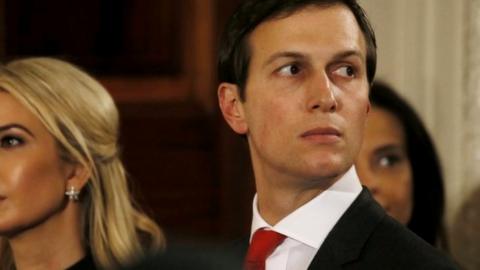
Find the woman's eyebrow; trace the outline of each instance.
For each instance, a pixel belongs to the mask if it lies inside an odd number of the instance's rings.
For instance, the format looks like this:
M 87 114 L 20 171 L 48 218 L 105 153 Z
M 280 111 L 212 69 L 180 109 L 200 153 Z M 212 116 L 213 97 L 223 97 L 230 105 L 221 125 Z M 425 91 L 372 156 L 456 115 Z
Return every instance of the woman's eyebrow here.
M 0 132 L 3 132 L 10 129 L 20 129 L 24 131 L 30 135 L 30 136 L 35 137 L 31 131 L 27 128 L 20 124 L 12 123 L 13 124 L 8 124 L 1 126 L 0 127 Z

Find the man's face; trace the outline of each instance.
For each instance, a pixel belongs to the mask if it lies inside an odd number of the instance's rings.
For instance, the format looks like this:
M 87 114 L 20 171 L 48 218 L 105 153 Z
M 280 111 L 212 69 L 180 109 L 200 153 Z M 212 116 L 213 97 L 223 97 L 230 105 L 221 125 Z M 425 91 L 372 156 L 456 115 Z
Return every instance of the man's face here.
M 366 74 L 366 47 L 364 38 L 354 16 L 348 8 L 340 4 L 328 7 L 306 7 L 286 17 L 277 18 L 261 23 L 251 34 L 249 40 L 251 55 L 248 77 L 245 90 L 245 101 L 237 103 L 244 125 L 238 128 L 230 123 L 234 130 L 247 135 L 256 177 L 259 172 L 267 177 L 284 176 L 291 178 L 312 180 L 335 179 L 344 173 L 352 165 L 361 145 L 364 123 L 369 109 L 368 92 L 368 82 Z

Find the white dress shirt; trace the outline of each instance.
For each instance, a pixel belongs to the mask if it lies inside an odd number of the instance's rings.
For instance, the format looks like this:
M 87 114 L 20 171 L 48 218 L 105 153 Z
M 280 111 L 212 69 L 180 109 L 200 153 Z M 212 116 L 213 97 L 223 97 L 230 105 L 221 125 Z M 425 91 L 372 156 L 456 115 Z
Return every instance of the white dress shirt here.
M 257 206 L 257 195 L 255 195 L 253 202 L 253 216 L 250 239 L 255 231 L 261 228 L 266 228 L 282 234 L 286 236 L 285 241 L 266 259 L 266 270 L 306 270 L 329 233 L 340 218 L 360 193 L 362 188 L 354 167 L 353 165 L 344 176 L 343 176 L 329 188 L 281 220 L 273 227 L 266 222 L 259 214 Z

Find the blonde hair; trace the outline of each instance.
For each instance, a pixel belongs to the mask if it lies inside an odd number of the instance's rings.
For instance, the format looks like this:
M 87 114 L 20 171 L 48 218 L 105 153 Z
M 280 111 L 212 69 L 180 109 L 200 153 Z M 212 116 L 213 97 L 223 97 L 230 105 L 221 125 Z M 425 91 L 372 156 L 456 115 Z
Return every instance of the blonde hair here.
M 91 172 L 89 180 L 82 191 L 81 203 L 83 208 L 84 238 L 97 265 L 103 269 L 113 269 L 130 264 L 150 252 L 154 252 L 164 246 L 164 238 L 158 226 L 135 206 L 131 197 L 125 171 L 118 152 L 118 138 L 119 118 L 117 109 L 110 95 L 99 83 L 78 68 L 66 62 L 50 58 L 29 58 L 11 62 L 0 68 L 0 89 L 10 93 L 36 115 L 58 142 L 61 157 L 69 161 L 79 163 Z M 0 269 L 14 269 L 12 255 L 6 239 L 0 238 Z

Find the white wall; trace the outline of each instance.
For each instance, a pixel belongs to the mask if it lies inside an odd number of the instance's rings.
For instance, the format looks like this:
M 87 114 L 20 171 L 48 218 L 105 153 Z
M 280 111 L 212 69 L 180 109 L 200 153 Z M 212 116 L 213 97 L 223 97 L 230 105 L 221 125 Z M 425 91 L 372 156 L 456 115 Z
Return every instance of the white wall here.
M 466 31 L 466 0 L 360 0 L 361 5 L 366 9 L 377 35 L 378 47 L 378 78 L 390 83 L 396 89 L 413 105 L 424 121 L 434 140 L 441 159 L 444 171 L 447 200 L 447 224 L 451 225 L 457 209 L 462 202 L 465 192 L 470 187 L 469 180 L 464 177 L 463 156 L 463 93 L 467 84 L 464 69 L 465 65 Z

